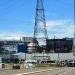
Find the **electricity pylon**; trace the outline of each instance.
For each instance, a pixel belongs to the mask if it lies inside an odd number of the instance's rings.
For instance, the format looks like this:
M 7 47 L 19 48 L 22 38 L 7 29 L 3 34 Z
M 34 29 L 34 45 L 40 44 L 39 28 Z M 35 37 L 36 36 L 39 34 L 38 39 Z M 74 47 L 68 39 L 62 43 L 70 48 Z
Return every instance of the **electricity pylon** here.
M 43 0 L 37 0 L 36 9 L 35 23 L 34 30 L 34 43 L 36 38 L 36 40 L 38 40 L 39 40 L 39 39 L 44 41 L 45 45 L 46 43 L 46 39 L 48 38 L 47 34 L 46 23 L 45 18 L 44 9 Z M 42 41 L 38 41 L 39 43 L 39 45 Z

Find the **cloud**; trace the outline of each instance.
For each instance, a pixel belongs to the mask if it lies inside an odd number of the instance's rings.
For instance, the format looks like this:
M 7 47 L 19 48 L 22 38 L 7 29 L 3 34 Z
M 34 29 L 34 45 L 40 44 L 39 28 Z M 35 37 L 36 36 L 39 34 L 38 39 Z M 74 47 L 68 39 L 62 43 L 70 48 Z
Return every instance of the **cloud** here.
M 20 32 L 13 32 L 15 33 L 11 32 L 7 32 L 5 33 L 1 33 L 0 36 L 0 40 L 19 40 L 23 37 L 32 37 L 32 33 L 28 33 Z
M 74 26 L 73 21 L 69 20 L 47 20 L 46 22 L 48 34 L 48 37 L 53 38 L 55 36 L 58 38 L 71 37 L 73 37 L 74 30 Z M 17 39 L 16 40 L 21 38 L 19 37 L 33 37 L 33 32 L 29 33 L 29 32 L 24 33 L 26 32 L 13 32 L 15 33 L 11 32 L 7 32 L 1 33 L 0 31 L 0 39 L 6 39 L 4 38 L 11 39 L 9 38 L 13 39 Z M 40 33 L 39 36 L 44 37 L 44 35 Z
M 51 37 L 55 36 L 60 38 L 63 37 L 73 37 L 74 30 L 74 26 L 73 21 L 69 20 L 48 20 L 46 23 L 49 37 Z
M 48 37 L 53 38 L 55 36 L 58 38 L 71 37 L 73 37 L 74 30 L 74 26 L 73 21 L 69 19 L 67 21 L 66 19 L 64 20 L 60 19 L 62 20 L 57 19 L 59 20 L 47 20 L 46 23 L 48 35 Z M 41 37 L 45 35 L 41 34 L 39 34 L 40 37 L 41 35 Z M 40 24 L 39 24 L 41 28 L 42 26 L 41 22 Z
M 54 21 L 51 20 L 46 22 L 47 26 L 48 31 L 49 30 L 55 27 L 55 26 L 59 26 L 62 25 L 63 22 L 59 20 L 52 20 Z

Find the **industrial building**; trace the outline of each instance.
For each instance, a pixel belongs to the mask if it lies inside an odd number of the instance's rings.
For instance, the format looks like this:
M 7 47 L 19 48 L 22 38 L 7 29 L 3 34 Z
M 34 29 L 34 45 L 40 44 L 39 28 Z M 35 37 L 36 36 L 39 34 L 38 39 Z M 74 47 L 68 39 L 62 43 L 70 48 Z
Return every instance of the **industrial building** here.
M 25 53 L 27 54 L 23 53 L 16 53 L 12 55 L 11 54 L 11 59 L 12 59 L 17 62 L 19 61 L 20 62 L 23 60 L 29 61 L 30 60 L 34 60 L 38 62 L 36 63 L 46 63 L 55 64 L 59 64 L 59 63 L 63 66 L 75 66 L 75 53 L 35 53 L 29 54 Z
M 17 49 L 21 49 L 19 48 L 25 47 L 22 45 L 25 45 L 26 48 L 28 46 L 28 53 L 29 52 L 33 52 L 33 47 L 31 50 L 31 46 L 34 46 L 30 44 L 34 43 L 33 42 L 33 38 L 31 37 L 22 37 L 22 38 L 18 40 L 12 39 L 8 40 L 10 39 L 4 39 L 0 40 L 0 53 L 7 53 L 11 52 L 9 53 L 15 52 L 19 52 L 17 51 L 23 52 L 25 51 L 23 50 L 27 50 L 27 48 L 23 49 L 22 51 L 22 48 L 21 51 Z
M 40 53 L 36 53 L 32 55 L 33 60 L 36 60 L 40 62 L 41 63 L 50 63 L 59 64 L 63 66 L 71 66 L 69 67 L 75 66 L 75 53 L 44 53 L 38 54 Z
M 26 54 L 24 53 L 32 53 L 33 52 L 33 48 L 36 48 L 34 47 L 33 46 L 33 38 L 31 37 L 24 37 L 20 39 L 15 39 L 17 40 L 13 39 L 8 39 L 7 37 L 4 39 L 0 39 L 0 58 L 1 56 L 4 63 L 4 60 L 10 61 L 10 59 L 11 59 L 13 54 L 22 52 L 22 53 Z M 9 36 L 9 38 L 10 38 L 10 37 Z
M 31 37 L 29 38 L 26 37 L 26 39 L 24 36 L 22 40 L 3 40 L 5 41 L 1 40 L 0 41 L 0 49 L 1 47 L 0 54 L 1 59 L 2 57 L 2 62 L 6 62 L 4 61 L 9 62 L 15 62 L 13 61 L 17 62 L 23 60 L 35 60 L 41 62 L 46 61 L 50 63 L 54 63 L 52 62 L 58 63 L 56 62 L 61 61 L 63 64 L 64 62 L 67 63 L 67 61 L 69 65 L 69 63 L 73 63 L 74 66 L 75 60 L 75 54 L 74 53 L 70 53 L 72 49 L 72 47 L 73 39 L 71 38 L 57 39 L 47 39 L 46 42 L 47 45 L 45 45 L 47 46 L 43 45 L 44 50 L 46 46 L 46 48 L 47 48 L 44 52 L 40 53 L 42 54 L 32 51 L 37 49 L 34 49 L 39 46 L 34 44 L 36 43 L 33 43 L 33 39 Z M 54 53 L 45 53 L 48 48 L 50 51 L 49 52 L 52 50 L 54 50 Z M 28 53 L 32 53 L 33 54 L 28 54 Z
M 5 54 L 19 52 L 24 52 L 25 54 L 25 51 L 31 53 L 35 52 L 39 52 L 43 51 L 44 48 L 45 52 L 49 52 L 62 53 L 68 53 L 72 51 L 73 39 L 71 38 L 55 39 L 47 39 L 46 41 L 46 45 L 43 45 L 41 48 L 37 43 L 37 46 L 34 42 L 33 44 L 33 38 L 31 37 L 23 37 L 23 39 L 19 40 L 0 40 L 0 54 L 5 53 Z M 35 50 L 37 51 L 34 51 Z
M 53 38 L 55 39 L 47 39 L 46 42 L 47 46 L 46 47 L 48 52 L 63 53 L 67 53 L 72 52 L 73 40 L 73 38 L 69 38 L 57 39 Z

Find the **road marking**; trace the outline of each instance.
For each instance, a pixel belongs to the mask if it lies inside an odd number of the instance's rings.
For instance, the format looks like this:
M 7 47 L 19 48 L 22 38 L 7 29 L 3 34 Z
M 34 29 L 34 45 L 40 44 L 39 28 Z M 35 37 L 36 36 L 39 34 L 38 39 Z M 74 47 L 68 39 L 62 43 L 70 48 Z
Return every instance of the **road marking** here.
M 63 74 L 58 74 L 61 75 Z
M 29 75 L 42 72 L 50 71 L 60 69 L 58 68 L 54 68 L 56 69 L 51 69 L 39 71 L 31 72 L 18 74 L 12 74 L 15 75 Z
M 67 73 L 73 70 L 74 69 L 69 69 L 71 70 L 67 69 L 69 70 L 63 72 L 57 75 L 62 75 Z

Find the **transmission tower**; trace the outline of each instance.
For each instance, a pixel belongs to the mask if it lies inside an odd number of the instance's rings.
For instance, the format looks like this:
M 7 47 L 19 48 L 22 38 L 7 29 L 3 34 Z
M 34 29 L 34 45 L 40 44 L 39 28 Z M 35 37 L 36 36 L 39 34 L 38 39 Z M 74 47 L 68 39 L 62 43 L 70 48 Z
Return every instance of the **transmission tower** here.
M 75 0 L 74 1 L 74 36 L 73 43 L 72 52 L 75 52 Z
M 45 18 L 44 9 L 43 0 L 37 0 L 36 9 L 35 23 L 34 30 L 34 41 L 36 39 L 40 44 L 40 42 L 44 41 L 45 45 L 46 43 L 46 39 L 48 38 L 47 34 L 46 23 Z M 40 39 L 42 41 L 38 41 Z

